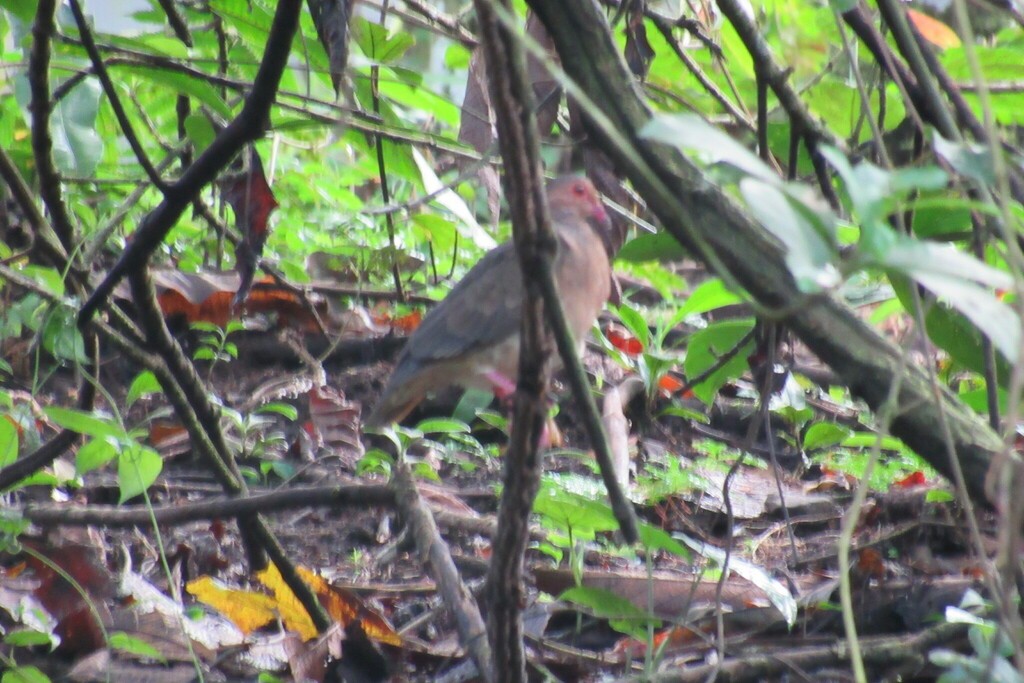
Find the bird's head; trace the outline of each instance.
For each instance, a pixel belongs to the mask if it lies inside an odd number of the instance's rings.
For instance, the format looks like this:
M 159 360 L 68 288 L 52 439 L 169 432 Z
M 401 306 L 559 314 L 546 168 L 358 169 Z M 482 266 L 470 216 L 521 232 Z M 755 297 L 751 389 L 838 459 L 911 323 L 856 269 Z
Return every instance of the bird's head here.
M 600 195 L 591 181 L 584 176 L 565 176 L 550 182 L 547 187 L 547 194 L 552 218 L 555 223 L 574 222 L 581 220 L 589 223 L 602 232 L 607 232 L 610 227 L 609 218 L 601 199 Z

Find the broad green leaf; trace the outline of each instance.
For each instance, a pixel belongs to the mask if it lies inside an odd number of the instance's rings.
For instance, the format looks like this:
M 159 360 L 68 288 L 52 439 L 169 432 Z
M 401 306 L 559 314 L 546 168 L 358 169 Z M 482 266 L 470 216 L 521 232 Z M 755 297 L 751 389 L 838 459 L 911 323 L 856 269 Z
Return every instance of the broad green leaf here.
M 710 324 L 708 327 L 693 334 L 689 340 L 684 366 L 686 378 L 695 378 L 716 365 L 725 354 L 733 349 L 753 327 L 753 320 L 729 320 Z M 724 383 L 743 374 L 747 367 L 747 357 L 753 347 L 753 340 L 747 342 L 746 348 L 741 349 L 700 384 L 693 387 L 694 395 L 707 405 L 711 405 L 718 391 Z
M 807 292 L 817 292 L 838 286 L 841 278 L 838 270 L 832 263 L 838 256 L 834 238 L 828 242 L 811 223 L 807 213 L 796 210 L 790 199 L 777 188 L 777 183 L 769 184 L 753 178 L 744 178 L 740 183 L 740 188 L 749 208 L 762 225 L 782 242 L 786 250 L 786 264 L 801 290 Z
M 462 433 L 468 433 L 470 430 L 467 424 L 458 420 L 438 418 L 434 418 L 425 420 L 416 425 L 416 429 L 424 434 L 439 434 Z
M 704 313 L 727 306 L 742 303 L 744 299 L 727 288 L 723 281 L 718 278 L 712 278 L 703 282 L 690 293 L 678 314 L 683 317 L 696 314 Z
M 118 451 L 111 442 L 102 438 L 93 438 L 77 450 L 75 461 L 76 474 L 80 476 L 103 466 L 116 457 Z
M 23 22 L 31 23 L 35 17 L 38 0 L 3 0 L 0 6 L 11 13 Z
M 19 438 L 17 428 L 10 417 L 0 413 L 0 468 L 5 467 L 13 462 L 17 459 L 19 447 Z
M 683 558 L 689 559 L 691 555 L 689 551 L 666 531 L 651 524 L 644 522 L 640 522 L 638 529 L 640 540 L 644 547 L 649 551 L 663 551 L 671 553 Z
M 111 648 L 115 650 L 161 662 L 166 661 L 163 654 L 149 643 L 139 638 L 131 636 L 123 632 L 115 632 L 110 634 L 109 639 L 109 644 Z
M 147 490 L 156 480 L 162 469 L 162 460 L 160 456 L 154 449 L 137 443 L 130 445 L 119 454 L 118 461 L 118 478 L 120 490 L 120 503 L 122 504 Z
M 16 666 L 5 672 L 0 679 L 0 683 L 51 683 L 51 679 L 38 668 L 34 666 Z
M 412 156 L 420 173 L 425 191 L 429 194 L 437 193 L 434 199 L 460 221 L 474 244 L 483 249 L 490 249 L 497 245 L 496 241 L 480 226 L 462 198 L 450 188 L 446 188 L 418 149 L 413 148 Z
M 95 78 L 87 78 L 74 87 L 58 104 L 52 115 L 51 124 L 53 139 L 54 158 L 60 168 L 64 171 L 87 177 L 92 175 L 103 154 L 103 141 L 96 129 L 96 120 L 102 88 Z
M 812 425 L 807 429 L 803 439 L 803 446 L 804 450 L 811 450 L 838 445 L 851 434 L 851 430 L 844 426 L 834 423 L 820 422 Z
M 646 319 L 634 308 L 628 305 L 623 305 L 614 308 L 613 310 L 618 316 L 620 320 L 633 335 L 643 346 L 644 350 L 648 350 L 650 345 L 650 331 Z
M 102 439 L 109 438 L 115 441 L 122 441 L 126 436 L 125 430 L 110 417 L 100 417 L 92 413 L 88 413 L 77 409 L 52 406 L 43 409 L 48 418 L 61 427 L 85 435 Z
M 995 179 L 994 161 L 989 147 L 982 145 L 967 143 L 956 143 L 944 138 L 936 132 L 933 138 L 933 148 L 937 154 L 944 159 L 959 173 L 988 186 L 994 185 Z
M 186 133 L 193 143 L 197 152 L 201 152 L 206 149 L 215 138 L 216 133 L 210 120 L 204 115 L 198 113 L 194 113 L 185 118 L 184 125 Z
M 661 620 L 651 617 L 628 600 L 606 589 L 587 586 L 576 586 L 563 592 L 557 599 L 588 608 L 597 617 L 608 619 L 611 626 L 619 631 L 638 638 L 644 637 L 650 624 L 660 628 Z
M 666 261 L 680 258 L 685 255 L 685 251 L 674 236 L 664 230 L 654 234 L 641 234 L 627 242 L 615 257 L 618 262 Z
M 288 420 L 293 421 L 298 418 L 298 411 L 296 407 L 290 404 L 281 402 L 271 402 L 263 405 L 259 407 L 258 412 L 263 413 L 274 413 L 282 416 Z
M 994 347 L 1011 363 L 1015 363 L 1020 355 L 1021 335 L 1021 320 L 1013 309 L 1000 301 L 989 291 L 968 281 L 956 277 L 933 273 L 920 271 L 911 273 L 912 277 L 961 313 L 990 338 Z
M 779 176 L 753 153 L 730 136 L 708 123 L 696 114 L 661 114 L 655 116 L 642 127 L 639 132 L 640 136 L 670 145 L 684 151 L 698 151 L 708 162 L 715 163 L 724 162 L 768 183 L 780 184 Z
M 603 499 L 604 487 L 599 481 L 573 476 L 552 476 L 544 477 L 534 505 L 534 512 L 540 516 L 542 524 L 548 527 L 572 532 L 576 538 L 593 538 L 596 533 L 615 530 L 619 527 L 609 506 Z M 571 487 L 579 491 L 567 490 Z
M 161 393 L 162 388 L 159 382 L 153 373 L 147 370 L 140 373 L 135 377 L 130 386 L 125 400 L 127 407 L 131 407 L 136 401 L 145 396 Z
M 230 118 L 233 114 L 231 108 L 221 97 L 217 89 L 208 82 L 200 77 L 159 68 L 135 64 L 119 64 L 112 67 L 112 72 L 124 71 L 151 83 L 157 87 L 193 97 L 212 109 L 216 113 L 225 118 Z
M 390 64 L 395 62 L 416 42 L 410 33 L 401 32 L 389 36 L 387 28 L 379 23 L 373 23 L 363 17 L 357 16 L 352 20 L 352 37 L 367 59 L 383 64 Z
M 32 629 L 19 629 L 8 633 L 3 638 L 4 643 L 16 647 L 31 647 L 43 645 L 48 646 L 53 643 L 52 637 L 48 634 Z

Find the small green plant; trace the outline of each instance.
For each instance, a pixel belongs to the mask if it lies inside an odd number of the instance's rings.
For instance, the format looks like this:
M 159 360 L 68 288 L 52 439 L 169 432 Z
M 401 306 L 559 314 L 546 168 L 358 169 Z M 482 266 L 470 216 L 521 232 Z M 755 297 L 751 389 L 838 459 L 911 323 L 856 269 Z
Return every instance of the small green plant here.
M 287 479 L 294 475 L 294 466 L 281 458 L 287 448 L 287 441 L 284 432 L 278 428 L 278 416 L 293 421 L 299 416 L 294 406 L 283 403 L 268 403 L 247 414 L 225 407 L 221 408 L 226 440 L 238 459 L 242 461 L 253 460 L 257 461 L 258 477 L 253 473 L 253 477 L 265 480 L 271 473 L 282 479 Z M 248 468 L 242 471 L 254 472 Z
M 1014 650 L 1013 644 L 996 622 L 988 618 L 994 607 L 973 590 L 967 590 L 959 607 L 947 607 L 945 617 L 947 623 L 969 624 L 968 639 L 973 649 L 973 654 L 963 654 L 949 649 L 936 649 L 929 653 L 930 662 L 944 670 L 937 680 L 941 683 L 969 683 L 982 680 L 1004 683 L 1024 683 L 1024 677 L 1013 664 Z
M 207 377 L 208 382 L 216 364 L 223 362 L 229 362 L 238 357 L 238 347 L 228 339 L 231 334 L 245 329 L 244 323 L 238 320 L 230 320 L 224 328 L 212 323 L 203 321 L 196 322 L 191 325 L 191 329 L 199 333 L 199 347 L 193 354 L 194 360 L 210 361 Z

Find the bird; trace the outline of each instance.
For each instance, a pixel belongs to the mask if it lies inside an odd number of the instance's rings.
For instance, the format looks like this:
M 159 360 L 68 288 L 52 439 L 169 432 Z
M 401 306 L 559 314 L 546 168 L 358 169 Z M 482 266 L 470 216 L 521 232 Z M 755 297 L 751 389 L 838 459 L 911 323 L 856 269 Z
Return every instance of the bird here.
M 489 390 L 501 401 L 514 393 L 518 373 L 520 325 L 524 295 L 522 276 L 514 245 L 507 241 L 488 252 L 452 289 L 442 301 L 426 315 L 401 352 L 379 402 L 363 424 L 371 428 L 401 421 L 429 394 L 451 385 Z M 556 239 L 553 273 L 569 326 L 581 352 L 584 339 L 611 294 L 611 224 L 598 192 L 590 180 L 581 175 L 568 175 L 549 182 L 546 187 L 551 223 Z

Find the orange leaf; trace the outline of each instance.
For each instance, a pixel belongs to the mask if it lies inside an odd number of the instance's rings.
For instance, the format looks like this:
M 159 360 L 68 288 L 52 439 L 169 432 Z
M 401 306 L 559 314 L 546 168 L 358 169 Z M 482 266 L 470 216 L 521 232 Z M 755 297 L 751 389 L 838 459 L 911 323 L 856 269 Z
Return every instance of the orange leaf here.
M 629 333 L 615 327 L 609 327 L 606 333 L 606 337 L 613 346 L 627 355 L 634 356 L 638 355 L 643 352 L 644 348 L 642 343 Z
M 686 386 L 684 382 L 676 376 L 668 374 L 664 374 L 658 381 L 659 388 L 671 394 L 678 392 Z
M 226 617 L 247 635 L 271 622 L 275 616 L 275 601 L 267 595 L 244 590 L 227 588 L 208 576 L 202 576 L 186 584 L 186 590 L 199 601 L 215 609 Z
M 908 18 L 925 39 L 940 49 L 954 48 L 961 46 L 961 41 L 958 35 L 946 24 L 941 21 L 916 10 L 908 8 L 907 12 Z
M 896 488 L 910 488 L 917 486 L 924 485 L 926 482 L 925 474 L 921 471 L 916 471 L 893 483 Z
M 393 320 L 392 324 L 395 329 L 405 334 L 409 334 L 417 328 L 422 320 L 422 312 L 419 310 L 415 310 L 410 313 Z
M 345 626 L 355 620 L 359 621 L 363 631 L 370 638 L 391 645 L 402 646 L 401 638 L 383 617 L 368 609 L 356 595 L 349 591 L 332 585 L 322 577 L 302 567 L 298 567 L 297 571 L 306 583 L 313 589 L 332 618 Z

